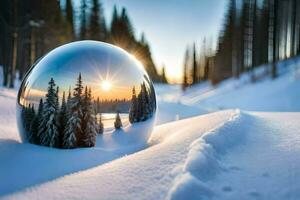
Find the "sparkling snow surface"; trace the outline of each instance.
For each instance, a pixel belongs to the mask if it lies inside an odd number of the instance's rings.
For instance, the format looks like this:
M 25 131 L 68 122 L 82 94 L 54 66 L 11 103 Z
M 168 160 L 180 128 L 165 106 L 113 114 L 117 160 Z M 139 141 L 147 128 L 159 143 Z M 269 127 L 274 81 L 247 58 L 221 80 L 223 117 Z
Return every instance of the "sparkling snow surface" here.
M 156 85 L 156 90 L 158 94 L 158 113 L 156 125 L 148 144 L 140 143 L 132 146 L 107 150 L 98 146 L 91 149 L 59 150 L 19 143 L 19 137 L 16 130 L 14 109 L 16 92 L 8 89 L 0 89 L 0 198 L 9 199 L 171 199 L 175 200 L 188 199 L 300 199 L 300 77 L 297 69 L 299 58 L 280 63 L 279 71 L 282 75 L 274 81 L 267 79 L 250 84 L 248 75 L 244 75 L 238 80 L 232 79 L 225 81 L 215 88 L 206 82 L 193 87 L 182 94 L 179 86 Z M 258 68 L 257 73 L 262 70 Z

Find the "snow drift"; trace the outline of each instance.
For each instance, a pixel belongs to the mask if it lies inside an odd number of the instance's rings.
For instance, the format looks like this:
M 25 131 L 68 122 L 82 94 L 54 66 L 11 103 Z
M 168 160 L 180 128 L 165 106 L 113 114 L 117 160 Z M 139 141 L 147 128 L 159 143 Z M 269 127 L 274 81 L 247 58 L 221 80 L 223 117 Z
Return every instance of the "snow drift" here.
M 219 160 L 220 156 L 236 145 L 240 144 L 245 136 L 242 131 L 236 131 L 239 127 L 248 116 L 244 114 L 241 114 L 239 110 L 234 111 L 228 121 L 223 122 L 217 128 L 206 133 L 202 136 L 193 142 L 189 147 L 189 151 L 183 167 L 182 171 L 176 178 L 168 194 L 167 199 L 184 199 L 186 194 L 190 194 L 194 199 L 199 198 L 204 199 L 209 198 L 213 195 L 212 191 L 203 184 L 203 180 L 206 180 L 217 173 L 220 170 L 226 170 Z

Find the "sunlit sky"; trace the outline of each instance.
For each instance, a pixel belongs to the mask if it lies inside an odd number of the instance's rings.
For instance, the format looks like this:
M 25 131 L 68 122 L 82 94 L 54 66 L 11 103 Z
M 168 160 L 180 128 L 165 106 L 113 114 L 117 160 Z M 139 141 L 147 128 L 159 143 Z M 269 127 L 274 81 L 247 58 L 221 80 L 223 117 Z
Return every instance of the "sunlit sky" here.
M 38 103 L 39 99 L 44 97 L 48 87 L 48 83 L 52 77 L 59 88 L 60 93 L 59 94 L 61 97 L 63 91 L 68 92 L 69 88 L 74 89 L 78 75 L 81 73 L 82 77 L 83 85 L 91 88 L 94 99 L 99 97 L 100 100 L 131 99 L 133 86 L 138 93 L 140 90 L 140 85 L 146 80 L 144 76 L 144 71 L 141 64 L 134 59 L 134 58 L 123 51 L 110 45 L 99 45 L 98 42 L 78 42 L 70 45 L 65 45 L 47 54 L 46 57 L 37 64 L 43 67 L 38 66 L 33 69 L 27 81 L 27 88 L 24 92 L 24 96 L 27 101 Z M 56 75 L 61 73 L 61 76 Z
M 221 27 L 227 1 L 225 0 L 141 0 L 102 0 L 102 2 L 107 22 L 109 24 L 111 20 L 113 7 L 115 4 L 120 9 L 124 6 L 127 10 L 132 23 L 135 29 L 135 35 L 139 38 L 141 33 L 144 32 L 151 48 L 154 61 L 160 71 L 163 64 L 165 65 L 169 81 L 173 82 L 177 82 L 181 80 L 182 72 L 182 66 L 185 48 L 195 41 L 199 48 L 205 36 L 209 39 L 216 39 L 217 36 Z M 80 0 L 73 0 L 76 8 L 80 5 Z

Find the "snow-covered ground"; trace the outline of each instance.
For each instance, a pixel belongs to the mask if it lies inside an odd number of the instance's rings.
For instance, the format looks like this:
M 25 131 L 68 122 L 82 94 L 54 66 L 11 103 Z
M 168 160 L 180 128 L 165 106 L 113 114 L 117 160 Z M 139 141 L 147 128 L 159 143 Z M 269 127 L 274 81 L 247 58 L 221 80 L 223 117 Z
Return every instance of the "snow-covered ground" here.
M 143 145 L 135 145 L 120 150 L 101 148 L 66 150 L 51 149 L 29 144 L 20 144 L 15 123 L 15 105 L 16 91 L 0 88 L 0 198 L 9 199 L 194 199 L 300 199 L 300 77 L 297 58 L 279 63 L 279 71 L 281 75 L 276 80 L 266 79 L 260 80 L 253 84 L 249 83 L 249 74 L 243 74 L 239 80 L 231 79 L 225 81 L 216 87 L 212 86 L 208 83 L 203 83 L 188 89 L 185 93 L 181 93 L 180 86 L 156 85 L 156 90 L 158 98 L 158 109 L 156 125 L 148 143 Z M 264 68 L 259 68 L 255 73 L 264 74 Z

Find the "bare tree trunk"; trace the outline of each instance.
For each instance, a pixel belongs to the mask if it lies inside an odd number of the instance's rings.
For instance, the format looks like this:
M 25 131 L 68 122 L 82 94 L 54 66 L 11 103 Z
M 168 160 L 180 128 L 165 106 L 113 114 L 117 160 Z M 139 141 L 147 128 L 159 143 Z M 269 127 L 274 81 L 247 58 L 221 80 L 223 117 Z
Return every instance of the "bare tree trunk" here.
M 291 51 L 291 56 L 295 56 L 296 54 L 295 43 L 296 45 L 296 29 L 297 23 L 296 19 L 297 13 L 297 0 L 293 0 L 292 5 L 292 22 L 291 26 L 292 24 L 291 37 L 291 44 L 290 48 L 291 46 L 290 53 Z
M 272 71 L 272 77 L 273 79 L 277 77 L 277 69 L 276 65 L 277 57 L 277 44 L 278 46 L 277 37 L 277 23 L 278 25 L 277 16 L 278 0 L 273 0 L 273 50 L 273 54 Z

